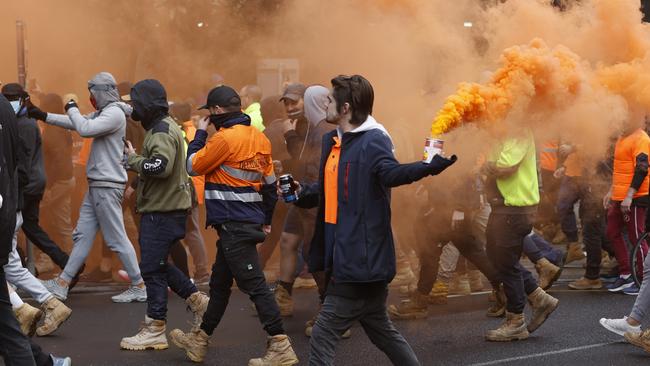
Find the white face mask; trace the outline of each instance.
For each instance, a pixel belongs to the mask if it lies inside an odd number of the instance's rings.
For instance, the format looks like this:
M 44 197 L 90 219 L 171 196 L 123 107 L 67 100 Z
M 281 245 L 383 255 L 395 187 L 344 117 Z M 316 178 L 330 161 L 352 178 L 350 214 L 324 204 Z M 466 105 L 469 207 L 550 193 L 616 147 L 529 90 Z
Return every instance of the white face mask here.
M 12 106 L 15 113 L 16 113 L 17 115 L 21 108 L 21 101 L 19 100 L 17 101 L 11 101 L 10 103 Z

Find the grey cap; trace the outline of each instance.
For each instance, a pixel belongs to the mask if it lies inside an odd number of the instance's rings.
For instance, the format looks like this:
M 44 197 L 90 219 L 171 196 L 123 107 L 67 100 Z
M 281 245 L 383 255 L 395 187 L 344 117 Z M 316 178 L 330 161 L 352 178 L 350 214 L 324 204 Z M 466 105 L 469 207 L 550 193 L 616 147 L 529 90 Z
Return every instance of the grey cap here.
M 285 98 L 296 102 L 303 98 L 306 88 L 304 84 L 298 83 L 292 83 L 287 85 L 279 101 L 283 102 Z

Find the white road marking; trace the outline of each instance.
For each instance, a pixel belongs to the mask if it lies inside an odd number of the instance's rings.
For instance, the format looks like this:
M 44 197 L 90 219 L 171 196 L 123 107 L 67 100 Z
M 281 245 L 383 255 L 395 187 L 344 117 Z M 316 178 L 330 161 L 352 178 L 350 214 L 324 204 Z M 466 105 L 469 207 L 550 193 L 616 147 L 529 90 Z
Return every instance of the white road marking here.
M 483 366 L 496 365 L 511 362 L 541 357 L 572 352 L 594 348 L 620 343 L 625 343 L 622 341 L 613 341 L 615 342 L 610 342 L 594 344 L 576 347 L 568 348 L 552 351 L 545 352 L 532 354 L 521 356 L 508 358 L 479 363 L 475 363 L 468 366 Z

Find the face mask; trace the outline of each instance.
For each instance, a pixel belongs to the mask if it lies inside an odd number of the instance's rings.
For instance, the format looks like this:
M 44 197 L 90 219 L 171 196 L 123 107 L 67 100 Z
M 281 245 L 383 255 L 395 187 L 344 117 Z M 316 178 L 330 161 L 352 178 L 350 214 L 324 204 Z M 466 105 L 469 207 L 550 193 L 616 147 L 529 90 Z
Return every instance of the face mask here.
M 142 116 L 140 114 L 137 109 L 134 108 L 131 115 L 131 119 L 135 121 L 140 121 L 142 120 Z
M 237 111 L 233 112 L 231 112 L 220 114 L 210 114 L 209 118 L 210 122 L 210 123 L 214 124 L 215 128 L 218 130 L 224 123 L 232 118 L 241 114 L 241 112 Z
M 286 115 L 291 119 L 298 119 L 302 117 L 304 113 L 302 110 L 297 110 L 289 113 Z
M 21 107 L 21 101 L 19 100 L 15 101 L 11 101 L 10 104 L 11 104 L 14 111 L 16 115 L 17 115 L 22 108 Z

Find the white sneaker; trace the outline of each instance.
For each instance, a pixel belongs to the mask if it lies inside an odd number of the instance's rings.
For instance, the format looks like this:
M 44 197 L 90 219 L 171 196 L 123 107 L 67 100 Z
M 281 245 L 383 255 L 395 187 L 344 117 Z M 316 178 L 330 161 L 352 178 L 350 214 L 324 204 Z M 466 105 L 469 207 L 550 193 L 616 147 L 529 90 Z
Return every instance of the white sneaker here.
M 146 287 L 141 288 L 137 286 L 130 286 L 128 289 L 120 294 L 116 295 L 111 298 L 113 302 L 118 303 L 143 302 L 147 302 L 147 298 Z
M 601 318 L 599 322 L 603 327 L 612 332 L 622 336 L 627 332 L 637 333 L 641 332 L 641 326 L 633 326 L 628 324 L 626 320 L 627 320 L 627 316 L 625 316 L 621 319 L 613 319 Z

